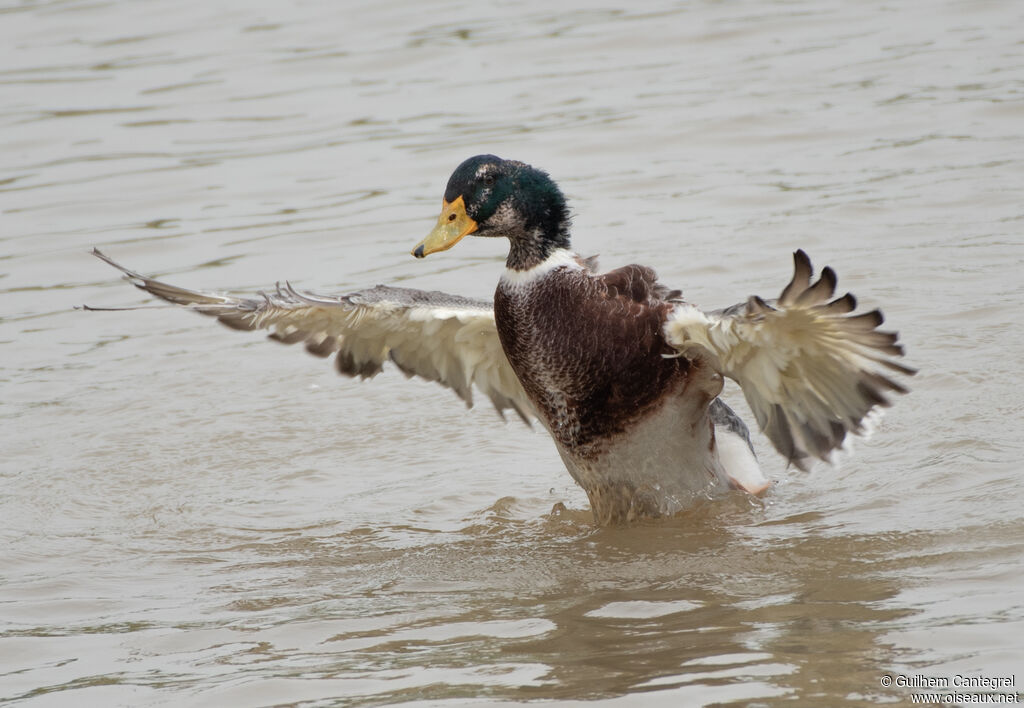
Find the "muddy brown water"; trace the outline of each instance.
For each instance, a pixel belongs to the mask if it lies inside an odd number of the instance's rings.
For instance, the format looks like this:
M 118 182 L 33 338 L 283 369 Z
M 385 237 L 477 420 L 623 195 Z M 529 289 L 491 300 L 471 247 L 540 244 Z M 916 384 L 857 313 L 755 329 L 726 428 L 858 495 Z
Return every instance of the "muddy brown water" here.
M 631 3 L 626 10 L 580 3 L 171 3 L 14 2 L 0 11 L 0 417 L 0 703 L 30 706 L 474 705 L 538 700 L 622 705 L 849 706 L 910 701 L 911 688 L 881 685 L 882 676 L 1014 676 L 1024 682 L 1024 514 L 1021 510 L 1024 236 L 1024 5 L 994 2 L 747 2 Z M 136 305 L 146 300 L 86 252 L 96 245 L 131 267 L 192 287 L 254 291 L 281 280 L 329 293 L 386 282 L 488 297 L 502 268 L 502 243 L 468 239 L 452 251 L 418 262 L 407 251 L 432 226 L 449 171 L 464 158 L 485 151 L 545 167 L 572 199 L 576 248 L 610 266 L 641 261 L 700 305 L 725 306 L 755 293 L 773 297 L 788 278 L 791 251 L 801 246 L 900 331 L 919 375 L 874 433 L 837 467 L 787 471 L 761 436 L 754 442 L 777 487 L 760 502 L 731 496 L 664 524 L 598 530 L 546 436 L 391 369 L 367 384 L 338 378 L 326 363 L 181 311 L 81 313 L 73 305 Z

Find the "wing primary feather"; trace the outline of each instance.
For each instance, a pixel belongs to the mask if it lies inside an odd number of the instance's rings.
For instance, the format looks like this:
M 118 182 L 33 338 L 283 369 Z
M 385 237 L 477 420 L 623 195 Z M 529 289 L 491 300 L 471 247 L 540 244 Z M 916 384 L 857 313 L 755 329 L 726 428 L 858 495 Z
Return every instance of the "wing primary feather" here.
M 788 285 L 784 288 L 779 298 L 779 304 L 783 306 L 789 305 L 798 296 L 807 289 L 810 283 L 810 279 L 813 271 L 809 257 L 801 248 L 793 253 L 794 263 L 794 272 L 791 280 Z
M 357 362 L 353 355 L 349 351 L 342 350 L 337 353 L 335 361 L 337 371 L 342 374 L 351 377 L 358 377 L 362 379 L 371 378 L 381 371 L 383 367 L 375 366 L 369 362 Z
M 816 305 L 833 296 L 837 282 L 837 278 L 834 271 L 829 267 L 825 267 L 820 275 L 818 280 L 799 295 L 794 303 L 798 306 L 803 306 Z
M 315 340 L 307 340 L 306 347 L 307 352 L 320 358 L 324 358 L 328 357 L 338 349 L 338 340 L 333 336 L 328 335 L 318 342 Z
M 874 356 L 868 356 L 869 359 L 893 371 L 909 376 L 917 375 L 918 370 L 917 369 L 882 357 Z
M 76 305 L 72 309 L 93 312 L 107 312 L 124 311 L 147 310 L 159 310 L 176 309 L 176 305 L 170 303 L 163 305 L 159 304 L 153 305 L 126 306 L 122 307 L 101 307 L 91 306 L 87 304 Z
M 879 326 L 884 323 L 884 317 L 880 310 L 876 309 L 863 314 L 850 316 L 843 319 L 843 327 L 852 331 L 869 332 L 875 329 Z
M 890 400 L 880 392 L 876 386 L 865 380 L 858 382 L 857 389 L 863 398 L 872 406 L 888 407 L 891 406 Z
M 231 313 L 215 316 L 218 321 L 229 328 L 238 331 L 251 331 L 255 328 L 246 314 Z
M 279 330 L 268 335 L 268 338 L 283 344 L 289 345 L 304 341 L 308 335 L 306 331 L 295 329 L 283 333 Z
M 828 303 L 823 309 L 823 313 L 832 316 L 850 313 L 856 309 L 857 305 L 856 297 L 851 292 L 846 294 Z

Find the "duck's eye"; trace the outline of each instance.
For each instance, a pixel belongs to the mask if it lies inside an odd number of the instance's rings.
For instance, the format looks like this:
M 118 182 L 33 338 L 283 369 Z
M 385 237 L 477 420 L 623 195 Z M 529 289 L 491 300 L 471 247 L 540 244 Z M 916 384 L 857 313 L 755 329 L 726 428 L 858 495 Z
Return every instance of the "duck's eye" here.
M 457 217 L 458 216 L 454 213 L 451 213 L 448 218 L 448 220 L 449 222 L 454 221 Z
M 495 181 L 494 175 L 485 175 L 483 178 L 483 184 L 486 186 L 492 186 Z

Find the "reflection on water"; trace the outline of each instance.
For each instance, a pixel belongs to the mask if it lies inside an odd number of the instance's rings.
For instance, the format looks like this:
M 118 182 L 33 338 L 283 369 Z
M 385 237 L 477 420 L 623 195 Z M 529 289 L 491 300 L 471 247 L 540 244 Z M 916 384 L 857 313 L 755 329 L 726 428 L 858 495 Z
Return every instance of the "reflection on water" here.
M 1020 670 L 1024 517 L 1019 508 L 1021 333 L 1012 316 L 1024 296 L 1021 241 L 1022 9 L 1012 4 L 707 2 L 612 9 L 543 4 L 260 4 L 114 2 L 39 2 L 2 8 L 3 157 L 0 166 L 0 450 L 0 699 L 27 705 L 451 705 L 540 700 L 676 705 L 868 705 L 909 700 L 908 691 L 880 686 L 881 673 L 1008 675 Z M 195 287 L 258 290 L 280 279 L 328 292 L 389 282 L 487 297 L 504 256 L 499 242 L 470 239 L 434 262 L 414 261 L 407 252 L 432 224 L 445 178 L 464 157 L 481 151 L 526 160 L 550 171 L 571 197 L 577 248 L 610 266 L 649 263 L 698 305 L 724 306 L 755 292 L 771 294 L 789 274 L 789 252 L 801 246 L 871 306 L 882 305 L 922 372 L 870 441 L 839 466 L 802 474 L 783 469 L 763 439 L 756 442 L 777 488 L 763 500 L 729 497 L 660 525 L 598 530 L 546 437 L 390 370 L 370 383 L 339 381 L 324 363 L 176 311 L 81 314 L 72 304 L 121 305 L 144 301 L 85 253 L 97 245 L 134 268 Z

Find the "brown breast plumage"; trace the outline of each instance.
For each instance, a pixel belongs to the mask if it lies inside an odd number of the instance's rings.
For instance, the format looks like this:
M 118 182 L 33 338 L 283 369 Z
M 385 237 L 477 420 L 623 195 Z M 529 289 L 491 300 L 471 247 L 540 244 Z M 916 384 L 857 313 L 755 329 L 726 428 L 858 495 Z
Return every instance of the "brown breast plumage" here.
M 544 417 L 555 439 L 575 456 L 585 458 L 599 455 L 605 444 L 658 407 L 663 397 L 682 390 L 691 364 L 686 358 L 662 356 L 673 351 L 663 342 L 662 325 L 673 304 L 668 300 L 677 295 L 657 285 L 653 270 L 633 264 L 600 276 L 582 269 L 558 268 L 526 284 L 499 283 L 495 298 L 496 325 L 505 353 L 531 400 Z

